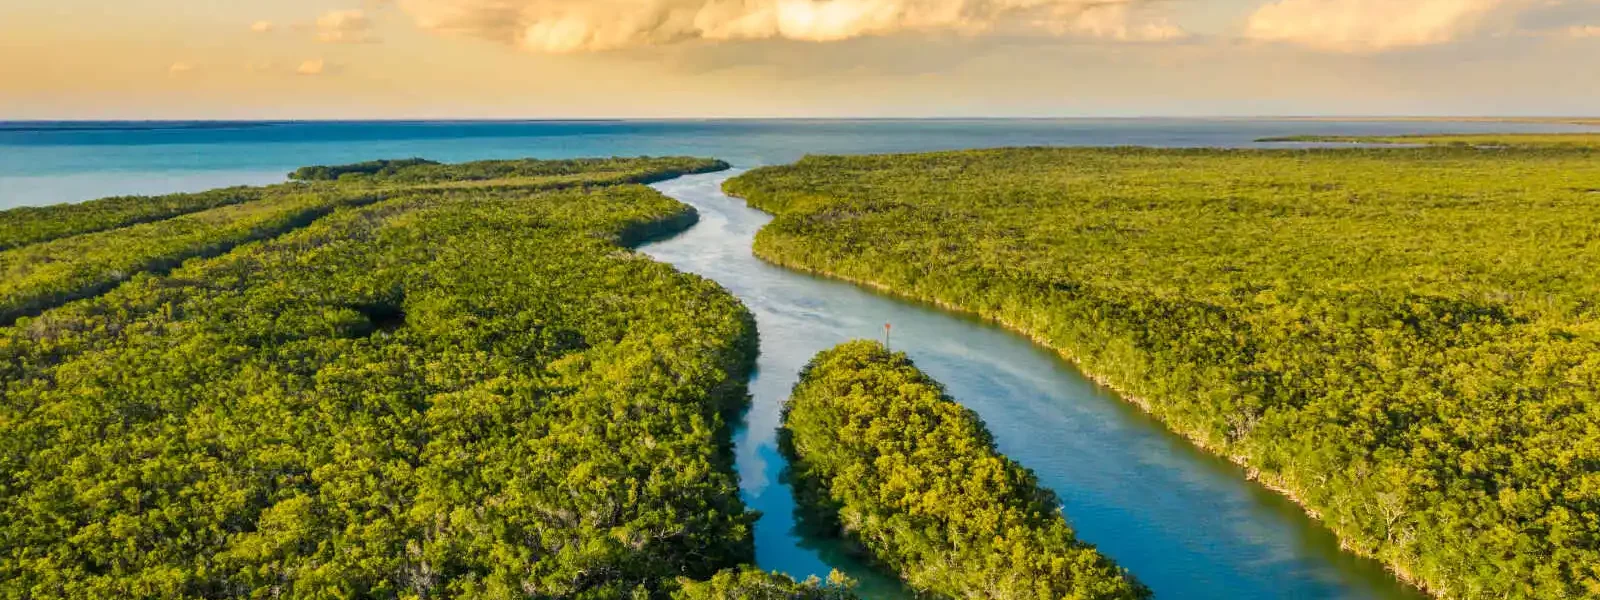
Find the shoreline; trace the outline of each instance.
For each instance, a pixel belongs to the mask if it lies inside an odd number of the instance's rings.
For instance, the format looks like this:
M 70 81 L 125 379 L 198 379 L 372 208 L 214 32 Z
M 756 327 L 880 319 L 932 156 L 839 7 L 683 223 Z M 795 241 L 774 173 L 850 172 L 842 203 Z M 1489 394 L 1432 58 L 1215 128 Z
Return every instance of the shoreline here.
M 1298 493 L 1277 478 L 1265 476 L 1260 470 L 1249 464 L 1244 456 L 1220 450 L 1203 439 L 1196 432 L 1178 429 L 1171 422 L 1154 412 L 1148 399 L 1126 392 L 1124 388 L 1103 375 L 1086 370 L 1078 357 L 1068 349 L 1057 347 L 1041 335 L 1003 319 L 959 306 L 941 299 L 903 292 L 882 283 L 805 266 L 773 256 L 752 246 L 753 255 L 764 262 L 785 269 L 860 286 L 890 297 L 929 305 L 951 313 L 975 318 L 1026 338 L 1036 345 L 1049 350 L 1068 363 L 1083 377 L 1127 403 L 1134 406 L 1160 424 L 1164 430 L 1180 437 L 1209 455 L 1220 458 L 1242 469 L 1246 479 L 1292 502 L 1320 527 L 1338 539 L 1341 551 L 1357 557 L 1375 561 L 1402 583 L 1434 598 L 1448 600 L 1451 596 L 1430 586 L 1404 567 L 1382 559 L 1375 554 L 1358 551 L 1349 545 L 1346 538 L 1323 521 L 1320 512 L 1308 505 Z M 727 196 L 745 202 L 747 206 L 768 214 L 773 214 L 752 204 L 748 199 L 723 190 Z

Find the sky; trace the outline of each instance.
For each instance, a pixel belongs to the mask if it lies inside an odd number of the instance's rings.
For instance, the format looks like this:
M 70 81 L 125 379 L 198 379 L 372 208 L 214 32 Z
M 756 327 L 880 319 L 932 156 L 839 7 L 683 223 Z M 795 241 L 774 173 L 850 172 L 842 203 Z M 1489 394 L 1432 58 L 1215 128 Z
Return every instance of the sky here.
M 1524 115 L 1589 116 L 1600 113 L 1600 0 L 276 0 L 272 2 L 167 0 L 5 0 L 0 7 L 0 119 L 786 117 L 1421 115 Z

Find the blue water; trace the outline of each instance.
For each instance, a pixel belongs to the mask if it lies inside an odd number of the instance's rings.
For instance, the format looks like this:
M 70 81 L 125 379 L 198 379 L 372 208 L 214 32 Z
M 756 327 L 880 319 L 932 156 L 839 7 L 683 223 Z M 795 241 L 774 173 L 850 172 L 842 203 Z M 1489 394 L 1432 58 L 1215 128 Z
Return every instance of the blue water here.
M 810 153 L 874 153 L 1026 145 L 1248 146 L 1259 137 L 1298 134 L 1392 134 L 1412 132 L 1573 131 L 1581 127 L 1550 124 L 1329 122 L 1220 119 L 1089 119 L 1081 120 L 771 120 L 496 122 L 312 122 L 200 123 L 168 122 L 77 123 L 21 122 L 0 123 L 0 208 L 79 201 L 103 196 L 195 191 L 236 184 L 261 184 L 282 181 L 287 172 L 299 166 L 418 156 L 445 161 L 526 157 L 549 158 L 626 155 L 694 155 L 719 157 L 742 167 L 791 162 Z
M 755 402 L 736 438 L 737 465 L 746 504 L 765 513 L 755 529 L 760 566 L 805 576 L 840 568 L 862 579 L 869 598 L 904 597 L 892 580 L 876 576 L 827 542 L 797 535 L 774 433 L 783 402 L 800 366 L 815 352 L 846 339 L 879 335 L 883 322 L 895 323 L 896 348 L 908 353 L 988 422 L 1001 449 L 1035 471 L 1059 496 L 1078 533 L 1128 568 L 1164 598 L 1240 599 L 1407 599 L 1419 597 L 1373 563 L 1341 553 L 1334 538 L 1289 502 L 1246 480 L 1240 469 L 1195 449 L 1144 414 L 1089 382 L 1070 365 L 1024 339 L 971 319 L 766 265 L 750 255 L 750 241 L 768 217 L 719 192 L 725 173 L 683 178 L 656 187 L 700 209 L 702 223 L 674 238 L 642 248 L 651 256 L 721 282 L 751 308 L 760 325 L 762 353 L 751 387 Z M 723 158 L 741 168 L 792 161 L 810 153 L 867 153 L 1023 145 L 1123 145 L 1249 147 L 1259 137 L 1298 134 L 1393 134 L 1413 132 L 1576 131 L 1579 127 L 1536 124 L 1153 120 L 427 122 L 0 124 L 0 208 L 76 201 L 110 195 L 199 190 L 226 185 L 272 183 L 297 166 L 416 156 L 448 161 L 489 158 L 637 155 L 696 155 Z
M 766 264 L 751 254 L 754 235 L 771 217 L 721 193 L 720 184 L 730 173 L 687 177 L 658 184 L 658 190 L 698 208 L 702 222 L 679 236 L 640 248 L 654 258 L 720 282 L 754 313 L 761 336 L 758 368 L 751 381 L 752 406 L 735 438 L 736 463 L 745 504 L 763 513 L 755 528 L 758 563 L 802 577 L 840 570 L 861 580 L 863 596 L 880 599 L 910 599 L 894 580 L 878 576 L 827 540 L 809 539 L 797 531 L 793 493 L 782 475 L 786 462 L 777 447 L 782 408 L 801 368 L 818 352 L 849 339 L 881 336 L 883 323 L 893 323 L 894 349 L 906 352 L 958 400 L 982 416 L 1002 452 L 1037 472 L 1041 483 L 1056 491 L 1076 532 L 1149 585 L 1158 597 L 1191 600 L 1420 600 L 1421 595 L 1390 576 L 1380 564 L 1342 553 L 1334 536 L 1289 501 L 1247 481 L 1241 469 L 1197 449 L 1153 419 L 1093 383 L 1051 351 L 990 324 L 917 303 L 906 302 L 848 284 L 813 277 Z

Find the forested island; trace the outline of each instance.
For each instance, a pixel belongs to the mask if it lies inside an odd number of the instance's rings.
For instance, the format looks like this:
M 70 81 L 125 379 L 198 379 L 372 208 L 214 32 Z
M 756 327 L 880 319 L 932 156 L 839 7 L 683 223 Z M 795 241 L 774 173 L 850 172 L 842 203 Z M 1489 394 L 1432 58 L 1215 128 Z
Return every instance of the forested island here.
M 727 167 L 718 161 L 670 158 L 573 161 L 498 161 L 449 166 L 418 160 L 306 169 L 284 185 L 0 212 L 5 323 L 0 340 L 0 596 L 11 598 L 434 597 L 689 598 L 847 598 L 844 587 L 752 571 L 751 515 L 740 501 L 731 462 L 729 424 L 745 404 L 756 333 L 748 312 L 718 285 L 628 252 L 625 247 L 693 224 L 693 209 L 636 183 Z
M 900 576 L 912 588 L 936 598 L 1049 599 L 1136 599 L 1149 597 L 1149 591 L 1090 546 L 1078 540 L 1060 513 L 1060 502 L 1030 471 L 1000 454 L 980 417 L 949 398 L 939 384 L 916 368 L 904 354 L 892 353 L 878 343 L 858 340 L 821 353 L 804 369 L 784 412 L 780 444 L 790 459 L 789 473 L 807 526 L 850 539 L 868 558 Z
M 1441 597 L 1558 599 L 1600 596 L 1600 269 L 1600 156 L 1585 144 L 1453 144 L 1438 147 L 1302 150 L 1012 149 L 881 156 L 809 157 L 795 165 L 757 169 L 728 182 L 726 190 L 777 216 L 756 238 L 756 254 L 776 264 L 859 282 L 993 319 L 1050 345 L 1196 443 L 1240 463 L 1265 484 L 1291 495 L 1337 534 L 1349 550 L 1381 559 L 1401 576 Z

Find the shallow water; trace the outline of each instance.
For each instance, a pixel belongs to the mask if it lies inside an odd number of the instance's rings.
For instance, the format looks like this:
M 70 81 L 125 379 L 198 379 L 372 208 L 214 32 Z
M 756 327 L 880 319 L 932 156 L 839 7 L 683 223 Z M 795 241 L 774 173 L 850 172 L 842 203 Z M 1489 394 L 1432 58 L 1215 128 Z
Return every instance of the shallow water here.
M 640 248 L 650 256 L 717 281 L 741 299 L 757 317 L 762 353 L 751 386 L 753 405 L 736 439 L 737 463 L 745 502 L 764 514 L 755 529 L 759 566 L 795 574 L 825 576 L 834 567 L 862 580 L 870 597 L 902 597 L 894 584 L 840 555 L 827 541 L 809 539 L 795 532 L 792 492 L 780 477 L 784 464 L 775 444 L 781 409 L 801 367 L 817 352 L 852 338 L 882 338 L 884 323 L 893 323 L 892 347 L 906 352 L 958 400 L 983 416 L 1003 452 L 1030 468 L 1062 498 L 1064 511 L 1082 539 L 1095 544 L 1155 590 L 1158 597 L 1196 599 L 1390 599 L 1423 597 L 1394 580 L 1378 564 L 1339 552 L 1337 541 L 1290 502 L 1246 480 L 1243 470 L 1198 450 L 1116 396 L 1092 384 L 1070 364 L 1023 337 L 971 318 L 765 264 L 751 254 L 753 236 L 771 217 L 719 192 L 726 173 L 688 177 L 655 185 L 660 191 L 698 208 L 702 221 L 682 235 Z

